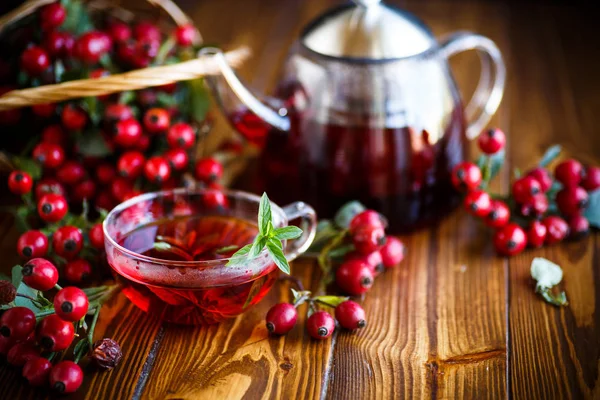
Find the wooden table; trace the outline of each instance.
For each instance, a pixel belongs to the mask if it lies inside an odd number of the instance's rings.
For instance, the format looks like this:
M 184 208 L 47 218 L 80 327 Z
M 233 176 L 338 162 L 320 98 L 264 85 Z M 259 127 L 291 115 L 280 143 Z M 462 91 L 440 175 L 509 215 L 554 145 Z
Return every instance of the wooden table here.
M 261 304 L 243 316 L 216 326 L 192 328 L 163 325 L 141 313 L 120 295 L 104 308 L 96 335 L 114 337 L 124 348 L 124 358 L 117 371 L 87 375 L 83 387 L 73 398 L 137 398 L 242 399 L 269 398 L 296 399 L 320 398 L 345 399 L 406 398 L 600 398 L 600 237 L 596 234 L 580 241 L 524 253 L 511 259 L 495 257 L 489 233 L 459 210 L 436 227 L 404 238 L 410 251 L 403 265 L 379 279 L 363 301 L 370 325 L 356 334 L 335 333 L 331 339 L 318 342 L 310 339 L 300 323 L 287 337 L 268 338 L 263 318 L 270 305 L 289 298 L 288 284 L 278 284 Z M 509 72 L 506 95 L 493 124 L 509 132 L 508 155 L 509 167 L 529 168 L 550 144 L 561 143 L 567 152 L 589 162 L 600 163 L 600 75 L 600 60 L 592 54 L 600 47 L 597 24 L 586 18 L 591 11 L 573 6 L 492 2 L 426 1 L 397 1 L 420 16 L 439 34 L 464 28 L 491 37 L 503 51 Z M 303 25 L 334 2 L 322 0 L 187 1 L 182 4 L 199 25 L 207 41 L 230 45 L 248 44 L 255 54 L 240 72 L 260 89 L 272 89 L 287 50 Z M 540 255 L 561 264 L 565 274 L 564 286 L 571 305 L 559 310 L 536 297 L 529 271 L 531 260 Z M 25 386 L 14 370 L 5 366 L 0 367 L 0 399 L 35 398 L 44 394 Z M 473 91 L 479 67 L 474 54 L 453 59 L 456 76 L 465 93 Z M 16 236 L 10 217 L 2 217 L 0 241 L 4 272 L 17 260 L 14 251 Z M 311 260 L 294 262 L 293 271 L 309 287 L 318 280 L 318 270 Z M 494 185 L 496 190 L 506 190 L 510 179 L 507 167 Z

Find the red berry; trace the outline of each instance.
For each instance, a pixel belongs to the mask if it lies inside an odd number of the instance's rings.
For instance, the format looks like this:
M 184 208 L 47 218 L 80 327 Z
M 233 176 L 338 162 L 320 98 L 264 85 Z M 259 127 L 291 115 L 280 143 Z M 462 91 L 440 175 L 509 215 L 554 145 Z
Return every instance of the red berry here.
M 366 263 L 370 267 L 371 271 L 374 276 L 384 271 L 384 266 L 381 252 L 378 250 L 366 255 L 364 255 L 356 251 L 350 252 L 344 257 L 344 261 L 355 260 Z
M 542 167 L 538 167 L 526 173 L 528 174 L 526 175 L 532 177 L 539 182 L 541 190 L 545 193 L 551 188 L 552 184 L 552 179 L 549 174 L 548 170 Z
M 498 200 L 492 200 L 491 209 L 487 216 L 485 218 L 485 223 L 489 226 L 495 228 L 499 228 L 504 226 L 509 223 L 510 217 L 510 210 L 506 203 L 502 201 Z
M 546 226 L 547 230 L 546 243 L 550 245 L 561 241 L 565 239 L 569 232 L 569 226 L 565 220 L 557 216 L 550 216 L 541 221 Z
M 527 231 L 527 239 L 528 245 L 534 248 L 540 248 L 544 244 L 547 234 L 547 229 L 545 225 L 540 221 L 534 220 L 530 225 Z
M 352 241 L 355 248 L 359 253 L 367 255 L 379 249 L 384 245 L 386 240 L 384 228 L 380 227 L 363 226 L 356 229 L 352 232 Z
M 144 167 L 145 159 L 144 155 L 140 152 L 136 151 L 129 151 L 122 154 L 118 161 L 117 166 L 120 175 L 130 179 L 134 179 L 138 177 L 142 174 Z
M 510 223 L 497 230 L 494 236 L 494 244 L 496 251 L 500 254 L 510 256 L 515 255 L 523 251 L 527 244 L 527 236 L 521 227 L 514 223 Z
M 72 322 L 64 320 L 58 314 L 51 314 L 44 318 L 38 325 L 36 331 L 36 339 L 45 351 L 61 351 L 69 348 L 74 338 L 74 327 Z
M 53 30 L 61 26 L 64 21 L 66 17 L 66 11 L 64 7 L 59 2 L 55 2 L 47 5 L 41 8 L 40 13 L 40 17 L 41 29 L 46 32 Z
M 342 263 L 336 272 L 336 282 L 342 291 L 351 295 L 359 295 L 368 291 L 371 287 L 374 281 L 371 269 L 366 263 L 358 260 L 353 260 Z
M 512 190 L 512 194 L 515 199 L 517 203 L 524 204 L 528 202 L 536 195 L 542 192 L 540 183 L 536 179 L 531 176 L 526 176 L 517 180 L 513 183 Z
M 115 168 L 112 164 L 108 163 L 104 163 L 96 166 L 96 178 L 98 182 L 104 185 L 110 184 L 113 180 L 116 174 Z
M 109 51 L 112 45 L 110 37 L 105 33 L 96 31 L 92 31 L 83 34 L 82 36 L 78 38 L 75 44 L 75 53 L 78 59 L 87 64 L 95 64 L 99 62 L 101 57 Z
M 54 113 L 56 109 L 56 104 L 52 103 L 47 103 L 43 104 L 37 104 L 32 106 L 32 110 L 35 115 L 42 118 L 48 118 L 54 115 Z
M 55 58 L 60 57 L 66 57 L 72 55 L 75 44 L 75 39 L 69 32 L 63 32 L 54 31 L 47 33 L 43 41 L 43 46 L 50 56 Z
M 159 156 L 155 156 L 146 161 L 144 167 L 144 171 L 146 179 L 151 182 L 156 183 L 166 182 L 169 178 L 171 174 L 171 168 L 168 162 L 165 158 Z
M 279 303 L 270 308 L 266 316 L 266 327 L 270 333 L 278 335 L 283 335 L 289 332 L 296 324 L 298 314 L 296 309 L 292 304 L 286 303 Z
M 33 180 L 29 174 L 23 171 L 16 170 L 11 172 L 9 176 L 8 182 L 9 190 L 15 194 L 22 195 L 30 192 L 32 188 L 33 184 Z
M 145 153 L 148 149 L 151 143 L 151 141 L 149 135 L 143 134 L 138 141 L 134 147 L 137 150 L 143 153 Z
M 66 135 L 61 126 L 56 124 L 50 125 L 44 128 L 41 135 L 41 141 L 44 143 L 48 143 L 57 145 L 61 146 L 65 144 L 66 139 Z
M 471 191 L 477 189 L 481 183 L 482 177 L 481 170 L 474 163 L 468 162 L 461 162 L 454 167 L 452 174 L 452 182 L 455 188 L 462 191 Z
M 368 226 L 366 227 L 381 228 L 385 228 L 385 223 L 380 214 L 373 210 L 366 210 L 354 216 L 349 225 L 349 231 L 352 235 L 358 228 Z
M 134 119 L 125 119 L 127 120 L 118 121 L 115 125 L 114 129 L 115 135 L 114 139 L 116 144 L 124 148 L 134 147 L 142 135 L 142 130 L 140 125 L 138 121 Z
M 40 357 L 40 352 L 36 348 L 34 344 L 30 342 L 22 342 L 16 344 L 8 351 L 7 358 L 8 363 L 14 366 L 22 367 L 29 361 L 36 358 Z
M 67 259 L 71 259 L 79 253 L 83 246 L 83 236 L 81 230 L 74 226 L 64 226 L 57 229 L 54 234 L 52 240 L 53 249 L 56 254 Z
M 36 290 L 45 291 L 53 288 L 56 284 L 58 280 L 58 272 L 55 266 L 48 260 L 40 258 L 35 258 L 30 260 L 24 265 L 22 270 L 23 282 L 28 286 Z
M 147 111 L 144 116 L 143 122 L 145 127 L 148 132 L 153 133 L 157 133 L 166 132 L 170 125 L 170 116 L 167 110 L 160 108 L 152 108 Z
M 90 200 L 95 196 L 96 190 L 96 185 L 93 180 L 87 179 L 75 185 L 72 191 L 70 200 L 73 202 L 81 202 L 85 199 Z
M 79 284 L 86 281 L 91 274 L 91 267 L 88 261 L 81 259 L 76 259 L 71 261 L 70 261 L 65 265 L 64 272 L 64 276 L 66 280 L 73 284 Z
M 60 195 L 51 193 L 43 195 L 39 200 L 37 207 L 38 213 L 41 219 L 47 222 L 58 222 L 67 214 L 68 210 L 68 206 L 66 201 L 64 197 Z
M 55 295 L 53 303 L 56 314 L 63 320 L 73 322 L 81 319 L 87 313 L 89 304 L 86 294 L 79 288 L 72 286 L 70 287 L 66 287 L 62 289 Z
M 223 192 L 219 190 L 215 189 L 211 189 L 205 191 L 202 196 L 203 203 L 206 207 L 210 209 L 217 208 L 227 208 L 228 202 L 227 198 Z
M 477 217 L 483 218 L 487 216 L 490 212 L 492 208 L 492 202 L 491 198 L 488 193 L 482 190 L 474 190 L 466 195 L 464 202 L 464 206 L 467 211 L 473 215 Z
M 50 59 L 47 53 L 40 47 L 36 46 L 32 46 L 24 50 L 21 56 L 21 68 L 31 76 L 38 76 L 47 70 L 50 65 Z
M 113 197 L 111 191 L 101 191 L 95 199 L 94 203 L 97 208 L 107 211 L 111 210 L 115 206 L 119 203 Z
M 141 21 L 134 26 L 133 31 L 133 38 L 140 40 L 147 40 L 160 42 L 162 38 L 161 37 L 161 33 L 158 27 L 154 24 L 150 22 L 146 21 Z
M 23 257 L 27 259 L 41 257 L 45 256 L 47 254 L 48 246 L 48 239 L 45 234 L 40 231 L 36 230 L 29 230 L 22 234 L 19 238 L 17 244 L 17 250 L 19 254 Z
M 47 143 L 42 142 L 35 146 L 32 153 L 32 157 L 46 168 L 56 168 L 62 164 L 65 158 L 64 149 L 60 146 L 55 144 Z
M 355 330 L 360 328 L 364 328 L 367 324 L 365 317 L 365 313 L 363 308 L 357 303 L 351 300 L 347 300 L 338 305 L 335 309 L 335 317 L 339 323 L 343 328 L 351 330 Z
M 572 217 L 568 220 L 569 228 L 569 233 L 571 237 L 578 238 L 587 235 L 589 232 L 590 227 L 588 219 L 581 215 L 576 215 Z
M 85 176 L 86 172 L 82 164 L 76 161 L 70 160 L 67 161 L 57 170 L 56 175 L 57 179 L 62 183 L 68 185 L 73 185 L 77 183 L 82 180 Z
M 195 166 L 195 177 L 200 181 L 206 183 L 213 182 L 221 179 L 223 175 L 223 167 L 220 162 L 213 158 L 205 158 L 198 160 Z
M 113 21 L 115 22 L 110 23 L 107 29 L 107 32 L 114 42 L 124 42 L 131 38 L 131 30 L 128 25 L 122 22 L 118 21 Z
M 36 184 L 35 191 L 35 195 L 36 199 L 40 199 L 42 197 L 46 194 L 54 194 L 59 195 L 64 197 L 66 195 L 66 191 L 61 183 L 51 178 L 43 178 Z
M 588 201 L 588 195 L 584 188 L 572 186 L 570 187 L 566 187 L 559 191 L 556 196 L 556 202 L 559 209 L 564 216 L 573 216 L 579 214 L 587 207 Z
M 489 155 L 494 154 L 504 148 L 506 141 L 506 137 L 503 131 L 499 129 L 495 128 L 496 129 L 490 129 L 482 133 L 481 134 L 478 139 L 478 144 L 481 151 Z
M 0 334 L 0 355 L 2 355 L 6 356 L 10 349 L 15 343 L 15 340 L 12 339 L 8 337 L 6 337 Z
M 175 37 L 178 45 L 183 47 L 187 47 L 191 45 L 195 42 L 197 36 L 197 32 L 195 26 L 189 24 L 178 26 L 175 30 Z
M 188 161 L 189 161 L 187 152 L 183 149 L 177 148 L 169 149 L 164 155 L 170 165 L 172 169 L 177 171 L 184 170 L 188 165 Z
M 194 144 L 195 140 L 195 134 L 194 129 L 190 125 L 186 123 L 181 122 L 172 125 L 169 129 L 167 135 L 167 141 L 170 147 L 175 148 L 182 148 L 187 149 L 191 148 Z
M 67 129 L 73 131 L 78 131 L 84 128 L 87 123 L 88 119 L 87 114 L 84 110 L 77 106 L 73 104 L 66 104 L 63 108 L 61 115 L 61 121 L 63 126 Z
M 405 256 L 406 252 L 405 246 L 401 240 L 394 237 L 387 237 L 386 243 L 383 246 L 380 251 L 382 258 L 383 265 L 387 268 L 391 268 L 401 263 Z
M 104 121 L 110 124 L 114 124 L 117 122 L 135 118 L 132 109 L 128 106 L 124 104 L 117 103 L 115 104 L 111 104 L 106 106 L 104 113 Z
M 578 186 L 582 180 L 583 172 L 583 168 L 582 164 L 577 161 L 573 159 L 569 159 L 562 162 L 556 166 L 555 171 L 555 178 L 560 182 L 566 187 Z
M 99 224 L 96 224 L 90 229 L 89 234 L 90 244 L 95 248 L 99 249 L 103 249 L 104 247 L 104 237 L 103 228 L 101 223 L 97 223 Z
M 71 361 L 61 361 L 52 368 L 49 375 L 50 383 L 51 388 L 61 394 L 66 394 L 75 392 L 81 385 L 83 381 L 83 372 L 79 366 L 79 365 Z
M 332 335 L 335 328 L 335 321 L 332 316 L 328 313 L 324 311 L 317 311 L 308 318 L 306 322 L 306 326 L 310 336 L 316 339 L 325 339 Z
M 585 189 L 590 192 L 600 188 L 600 167 L 588 167 L 586 170 L 584 179 L 581 183 L 584 188 Z
M 531 216 L 540 217 L 544 215 L 547 211 L 549 207 L 549 203 L 547 198 L 545 194 L 539 193 L 532 198 L 526 203 L 521 206 L 521 214 L 526 217 Z
M 117 200 L 121 202 L 125 200 L 126 196 L 133 191 L 133 187 L 132 182 L 124 178 L 117 178 L 112 182 L 111 189 L 111 193 L 113 197 Z
M 43 357 L 38 357 L 31 359 L 25 363 L 22 372 L 22 376 L 27 380 L 29 385 L 34 386 L 41 386 L 47 384 L 50 371 L 52 367 L 51 362 L 47 359 Z
M 35 314 L 29 308 L 23 307 L 13 307 L 5 310 L 0 319 L 0 335 L 17 341 L 26 339 L 35 328 Z

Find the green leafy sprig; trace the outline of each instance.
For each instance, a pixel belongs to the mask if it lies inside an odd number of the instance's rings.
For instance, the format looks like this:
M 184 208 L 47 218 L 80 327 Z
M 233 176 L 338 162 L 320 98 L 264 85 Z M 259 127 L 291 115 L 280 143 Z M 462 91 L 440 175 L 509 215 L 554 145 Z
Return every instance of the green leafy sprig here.
M 302 235 L 302 230 L 295 226 L 289 226 L 278 228 L 274 228 L 272 220 L 271 203 L 266 193 L 263 193 L 260 202 L 258 214 L 258 226 L 259 232 L 252 243 L 243 247 L 234 254 L 227 264 L 229 266 L 235 266 L 244 264 L 256 257 L 266 248 L 271 257 L 280 270 L 288 274 L 290 273 L 290 267 L 283 251 L 282 241 L 298 238 Z

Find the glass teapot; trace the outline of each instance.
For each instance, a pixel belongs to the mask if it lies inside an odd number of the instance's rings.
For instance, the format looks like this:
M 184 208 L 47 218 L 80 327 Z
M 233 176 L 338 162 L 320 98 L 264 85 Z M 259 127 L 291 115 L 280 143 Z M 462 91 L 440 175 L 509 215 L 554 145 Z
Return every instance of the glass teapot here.
M 266 192 L 277 202 L 305 201 L 314 206 L 321 217 L 331 217 L 340 206 L 349 200 L 356 200 L 386 215 L 392 232 L 404 232 L 429 225 L 454 207 L 460 200 L 451 183 L 451 169 L 466 157 L 467 139 L 476 137 L 496 110 L 502 98 L 505 76 L 505 67 L 499 50 L 490 39 L 468 32 L 457 32 L 437 41 L 428 28 L 412 14 L 383 4 L 376 0 L 356 0 L 351 3 L 330 10 L 307 26 L 291 50 L 275 97 L 257 96 L 243 85 L 218 49 L 206 48 L 201 53 L 214 56 L 223 74 L 208 79 L 222 108 L 238 131 L 249 140 L 262 146 L 253 190 Z M 446 59 L 455 54 L 470 49 L 478 51 L 482 65 L 481 79 L 471 101 L 464 108 Z

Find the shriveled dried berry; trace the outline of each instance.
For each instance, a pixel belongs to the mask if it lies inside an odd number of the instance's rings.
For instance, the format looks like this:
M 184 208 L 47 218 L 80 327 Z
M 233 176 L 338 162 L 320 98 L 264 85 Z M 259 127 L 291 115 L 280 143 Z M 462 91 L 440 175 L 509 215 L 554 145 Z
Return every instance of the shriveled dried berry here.
M 88 357 L 99 367 L 108 370 L 115 368 L 121 360 L 122 356 L 122 352 L 118 343 L 112 339 L 108 338 L 104 338 L 94 343 L 93 348 Z

